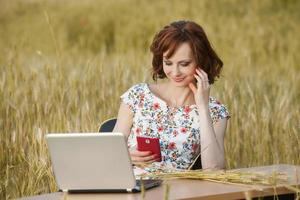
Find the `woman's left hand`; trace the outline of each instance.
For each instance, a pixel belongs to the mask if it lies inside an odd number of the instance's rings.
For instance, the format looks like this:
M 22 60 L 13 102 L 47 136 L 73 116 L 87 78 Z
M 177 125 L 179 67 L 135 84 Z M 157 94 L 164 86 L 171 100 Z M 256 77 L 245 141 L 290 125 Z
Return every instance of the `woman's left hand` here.
M 189 83 L 189 86 L 192 91 L 194 94 L 194 96 L 195 102 L 198 108 L 208 108 L 209 100 L 210 86 L 207 74 L 202 69 L 198 68 L 197 67 L 196 72 L 194 75 L 197 81 L 197 87 L 193 84 L 195 83 Z

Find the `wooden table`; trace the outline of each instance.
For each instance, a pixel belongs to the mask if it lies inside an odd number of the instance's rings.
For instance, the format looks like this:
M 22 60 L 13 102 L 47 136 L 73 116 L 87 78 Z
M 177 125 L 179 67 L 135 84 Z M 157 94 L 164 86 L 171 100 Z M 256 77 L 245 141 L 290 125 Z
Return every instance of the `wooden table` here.
M 246 191 L 251 197 L 273 196 L 275 192 L 273 187 L 267 186 L 236 185 L 219 183 L 207 181 L 195 180 L 180 179 L 168 181 L 169 189 L 169 199 L 204 199 L 208 200 L 213 199 L 213 200 L 224 199 L 246 199 L 245 195 Z M 115 194 L 111 193 L 101 194 L 70 194 L 57 192 L 33 197 L 22 198 L 22 200 L 39 200 L 43 199 L 52 200 L 90 200 L 107 199 L 111 200 L 115 199 L 134 200 L 143 199 L 140 193 L 131 194 L 125 193 L 121 193 Z M 237 169 L 237 170 L 241 171 L 262 172 L 270 175 L 273 171 L 279 172 L 287 173 L 289 185 L 300 186 L 300 166 L 282 164 L 276 165 L 258 167 Z M 146 191 L 144 199 L 164 199 L 166 185 L 165 183 L 160 186 Z M 293 193 L 282 186 L 276 186 L 276 194 L 279 195 Z

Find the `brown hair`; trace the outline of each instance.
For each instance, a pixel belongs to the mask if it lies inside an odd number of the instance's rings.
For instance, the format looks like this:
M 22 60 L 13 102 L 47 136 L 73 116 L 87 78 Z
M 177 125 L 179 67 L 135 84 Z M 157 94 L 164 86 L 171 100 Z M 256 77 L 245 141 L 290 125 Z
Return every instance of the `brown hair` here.
M 163 70 L 163 54 L 168 50 L 167 58 L 170 58 L 174 53 L 180 44 L 187 42 L 189 43 L 197 66 L 199 66 L 207 73 L 210 84 L 213 84 L 215 80 L 219 75 L 223 66 L 223 63 L 211 46 L 204 31 L 202 27 L 194 22 L 190 21 L 182 21 L 184 20 L 174 22 L 166 26 L 160 31 L 156 34 L 150 47 L 150 49 L 153 54 L 152 64 L 153 68 L 153 73 L 152 77 L 156 82 L 157 78 L 164 79 L 166 76 Z

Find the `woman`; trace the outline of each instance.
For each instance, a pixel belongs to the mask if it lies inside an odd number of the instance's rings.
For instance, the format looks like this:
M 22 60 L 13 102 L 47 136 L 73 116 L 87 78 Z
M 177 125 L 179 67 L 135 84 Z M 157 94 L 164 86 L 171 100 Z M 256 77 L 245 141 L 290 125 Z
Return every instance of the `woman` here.
M 197 156 L 201 151 L 201 161 L 203 169 L 225 169 L 224 141 L 224 137 L 229 114 L 225 106 L 214 98 L 209 96 L 210 90 L 210 85 L 214 83 L 215 79 L 219 76 L 223 63 L 212 48 L 202 27 L 191 21 L 176 21 L 165 27 L 156 34 L 150 48 L 153 55 L 152 63 L 154 84 L 141 83 L 133 86 L 121 96 L 122 101 L 120 107 L 114 132 L 120 132 L 125 134 L 128 138 L 128 145 L 132 161 L 135 163 L 151 163 L 151 167 L 169 167 L 179 169 L 188 169 Z M 157 157 L 149 152 L 136 150 L 136 136 L 139 135 L 160 138 L 160 142 L 162 157 L 162 162 L 156 162 Z M 157 83 L 157 79 L 165 79 L 166 81 L 161 83 Z

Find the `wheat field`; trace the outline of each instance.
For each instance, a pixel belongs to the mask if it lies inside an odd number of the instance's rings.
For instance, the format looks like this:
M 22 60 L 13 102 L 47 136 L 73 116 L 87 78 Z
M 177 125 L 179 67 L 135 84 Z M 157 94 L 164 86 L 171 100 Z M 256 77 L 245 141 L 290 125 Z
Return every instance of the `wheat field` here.
M 0 161 L 0 199 L 9 199 L 49 192 L 57 190 L 44 137 L 47 132 L 96 132 L 101 121 L 116 115 L 120 103 L 119 96 L 133 84 L 141 82 L 151 82 L 151 57 L 149 46 L 155 33 L 168 23 L 181 19 L 190 19 L 203 26 L 214 48 L 224 62 L 221 78 L 212 86 L 211 95 L 216 97 L 227 106 L 231 114 L 225 140 L 227 169 L 283 163 L 300 165 L 300 38 L 300 0 L 256 0 L 250 1 L 234 0 L 172 1 L 120 0 L 116 1 L 94 0 L 83 1 L 33 0 L 14 0 L 10 1 L 0 0 Z

